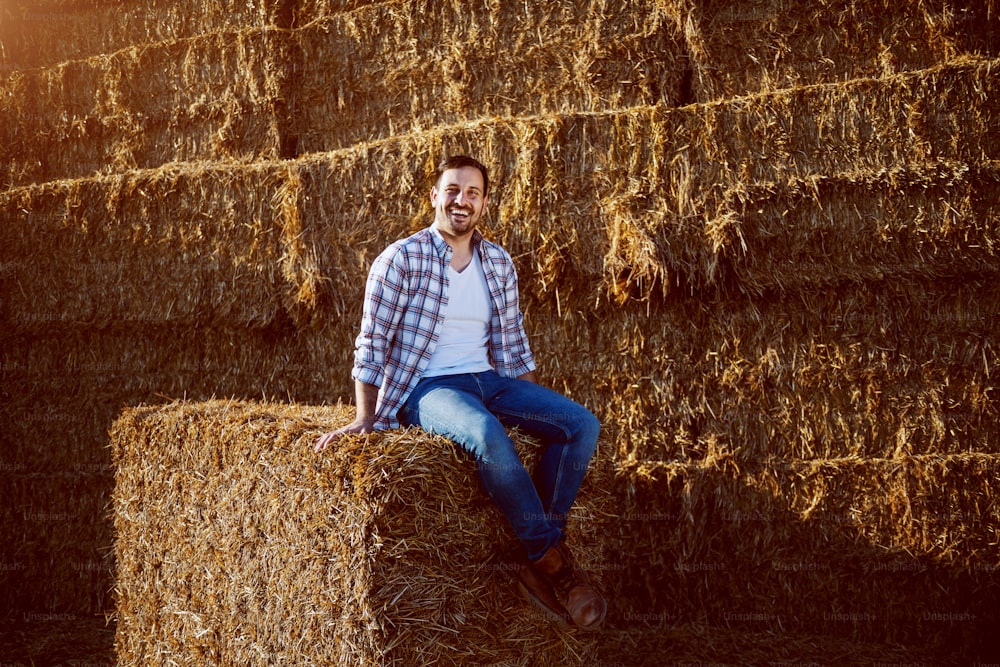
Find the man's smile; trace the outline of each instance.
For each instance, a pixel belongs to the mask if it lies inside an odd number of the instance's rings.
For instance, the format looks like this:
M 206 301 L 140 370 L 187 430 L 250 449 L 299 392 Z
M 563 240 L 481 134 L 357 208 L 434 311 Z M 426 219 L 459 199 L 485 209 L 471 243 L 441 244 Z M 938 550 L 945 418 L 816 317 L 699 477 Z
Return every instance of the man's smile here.
M 459 218 L 463 220 L 469 218 L 472 214 L 472 210 L 470 209 L 455 207 L 449 208 L 449 213 L 454 217 Z

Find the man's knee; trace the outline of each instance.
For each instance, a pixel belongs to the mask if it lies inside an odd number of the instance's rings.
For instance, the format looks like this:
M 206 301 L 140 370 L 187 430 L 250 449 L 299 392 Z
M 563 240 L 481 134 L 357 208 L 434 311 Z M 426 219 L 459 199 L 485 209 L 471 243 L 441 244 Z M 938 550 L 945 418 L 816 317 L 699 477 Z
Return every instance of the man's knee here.
M 517 454 L 514 450 L 514 444 L 503 425 L 490 415 L 476 415 L 466 424 L 465 429 L 468 440 L 466 444 L 467 448 L 480 462 L 504 459 Z
M 583 406 L 579 406 L 578 412 L 571 420 L 571 424 L 572 440 L 576 443 L 578 447 L 590 449 L 592 454 L 596 448 L 601 428 L 601 423 L 595 415 Z

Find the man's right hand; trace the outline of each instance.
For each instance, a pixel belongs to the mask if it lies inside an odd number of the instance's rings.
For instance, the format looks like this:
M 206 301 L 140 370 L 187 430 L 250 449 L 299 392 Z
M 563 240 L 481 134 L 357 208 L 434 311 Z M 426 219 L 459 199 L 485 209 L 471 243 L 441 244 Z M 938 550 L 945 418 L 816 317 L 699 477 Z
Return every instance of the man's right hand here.
M 351 423 L 334 431 L 324 434 L 318 438 L 314 451 L 318 452 L 324 450 L 332 443 L 345 434 L 361 434 L 373 432 L 376 419 L 375 412 L 378 391 L 378 387 L 355 380 L 356 405 L 355 420 Z
M 319 437 L 316 443 L 314 451 L 319 452 L 324 450 L 342 436 L 348 434 L 361 434 L 373 432 L 374 428 L 373 423 L 366 420 L 356 420 L 350 424 L 333 431 L 326 433 Z

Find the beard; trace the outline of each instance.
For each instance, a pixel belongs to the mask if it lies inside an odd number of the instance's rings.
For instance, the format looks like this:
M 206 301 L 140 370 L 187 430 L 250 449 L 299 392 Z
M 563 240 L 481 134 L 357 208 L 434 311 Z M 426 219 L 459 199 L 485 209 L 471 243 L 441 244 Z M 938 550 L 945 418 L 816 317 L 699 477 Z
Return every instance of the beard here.
M 451 206 L 443 211 L 439 217 L 439 227 L 444 231 L 454 235 L 463 235 L 471 231 L 476 227 L 479 217 L 476 213 L 474 208 L 463 206 Z

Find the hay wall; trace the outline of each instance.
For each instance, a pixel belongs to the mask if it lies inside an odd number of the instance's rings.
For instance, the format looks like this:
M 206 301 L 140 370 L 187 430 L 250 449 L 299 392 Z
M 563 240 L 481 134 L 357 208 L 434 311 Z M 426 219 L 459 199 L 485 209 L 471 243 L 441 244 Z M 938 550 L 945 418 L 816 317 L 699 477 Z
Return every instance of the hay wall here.
M 11 73 L 2 84 L 4 110 L 12 119 L 3 141 L 9 164 L 3 180 L 18 184 L 89 175 L 97 170 L 155 167 L 171 161 L 231 158 L 270 159 L 336 148 L 477 117 L 510 116 L 569 110 L 596 110 L 665 102 L 675 104 L 683 70 L 676 41 L 655 3 L 639 3 L 613 20 L 597 19 L 589 7 L 534 5 L 494 12 L 488 7 L 410 7 L 408 3 L 379 3 L 325 17 L 293 31 L 271 27 L 219 30 L 151 43 L 139 42 L 106 56 Z M 35 153 L 34 146 L 62 148 L 55 153 Z M 537 23 L 538 33 L 528 36 L 520 27 Z
M 412 1 L 304 0 L 277 3 L 45 1 L 0 7 L 0 206 L 0 408 L 3 484 L 20 499 L 3 513 L 3 534 L 24 536 L 0 547 L 0 596 L 7 608 L 37 616 L 108 611 L 110 524 L 100 513 L 112 483 L 106 430 L 124 405 L 228 395 L 320 404 L 352 396 L 347 373 L 364 271 L 384 244 L 427 223 L 426 177 L 440 154 L 471 151 L 496 167 L 491 235 L 513 250 L 522 277 L 525 308 L 546 381 L 596 409 L 627 479 L 643 465 L 707 466 L 721 457 L 747 469 L 746 486 L 765 485 L 755 465 L 777 458 L 795 470 L 855 458 L 905 467 L 931 457 L 994 456 L 996 448 L 996 209 L 998 8 L 993 0 L 860 4 L 844 1 L 761 0 L 736 8 L 713 2 L 480 3 L 471 9 Z M 915 636 L 894 613 L 858 629 L 847 612 L 859 588 L 787 576 L 765 578 L 777 587 L 837 597 L 830 632 L 854 643 Z M 660 597 L 637 592 L 635 635 L 622 628 L 624 645 L 693 645 L 693 660 L 704 660 L 709 645 L 665 627 L 682 616 Z M 723 583 L 719 598 L 687 580 L 683 593 L 708 605 L 704 614 L 685 606 L 682 618 L 722 624 L 762 645 L 774 624 L 726 621 L 725 599 L 746 600 L 737 584 Z M 963 575 L 939 554 L 926 561 L 957 596 L 993 581 Z M 650 582 L 676 572 L 670 553 L 659 550 L 629 567 Z M 788 562 L 810 562 L 820 534 L 810 530 L 776 548 Z M 934 619 L 957 611 L 944 593 L 928 592 L 922 608 Z M 690 550 L 722 548 L 704 532 L 668 538 Z M 766 611 L 786 620 L 795 596 L 781 593 Z M 953 496 L 951 469 L 919 464 Z M 773 529 L 794 537 L 799 518 L 782 512 Z M 77 490 L 82 510 L 55 497 L 62 484 Z M 965 561 L 979 577 L 995 564 L 982 554 Z M 755 522 L 723 532 L 737 542 L 760 527 Z M 814 608 L 792 626 L 805 630 L 825 612 Z M 948 636 L 923 622 L 927 640 L 945 646 Z M 966 643 L 965 661 L 996 656 Z M 710 649 L 722 661 L 742 652 L 733 646 Z M 855 577 L 857 566 L 838 561 L 839 579 Z M 894 596 L 902 586 L 895 577 L 881 588 Z M 713 477 L 707 488 L 728 488 L 726 478 Z M 952 515 L 955 534 L 971 519 Z M 746 511 L 770 507 L 755 495 Z M 675 490 L 657 481 L 654 496 Z
M 962 62 L 928 72 L 675 110 L 651 107 L 601 114 L 562 114 L 457 125 L 281 163 L 203 163 L 15 189 L 3 194 L 5 259 L 3 265 L 8 387 L 18 387 L 7 407 L 9 465 L 46 470 L 108 464 L 101 442 L 118 405 L 170 396 L 274 396 L 313 403 L 352 395 L 346 373 L 367 266 L 386 243 L 427 223 L 426 181 L 439 154 L 477 149 L 497 168 L 491 235 L 511 249 L 523 278 L 525 306 L 546 380 L 599 412 L 622 460 L 695 460 L 726 450 L 745 461 L 770 456 L 812 459 L 995 450 L 996 414 L 989 371 L 996 363 L 995 259 L 988 246 L 995 209 L 989 199 L 991 167 L 949 163 L 879 172 L 885 165 L 917 163 L 931 137 L 945 159 L 974 158 L 972 140 L 943 141 L 957 121 L 959 91 L 987 91 L 995 71 L 991 63 Z M 919 200 L 958 244 L 937 258 L 891 230 L 881 254 L 865 239 L 876 231 L 873 191 L 898 208 Z M 740 153 L 764 127 L 814 118 L 824 106 L 854 110 L 854 122 L 839 129 L 845 147 L 868 141 L 872 148 L 864 156 L 845 151 L 820 160 L 820 143 L 807 131 L 758 147 L 752 158 Z M 874 142 L 864 128 L 889 119 L 932 89 L 940 106 L 908 141 L 891 133 Z M 853 253 L 808 240 L 830 234 L 813 226 L 820 213 L 857 233 Z M 995 150 L 990 121 L 970 128 L 979 152 Z M 49 443 L 72 425 L 88 437 L 53 454 Z M 975 117 L 995 118 L 988 96 Z M 858 193 L 850 211 L 842 200 L 847 187 Z M 32 570 L 31 580 L 49 590 L 42 570 Z M 836 169 L 859 176 L 815 178 Z M 670 167 L 661 154 L 687 155 Z M 790 161 L 801 154 L 815 155 L 817 163 Z M 748 173 L 762 186 L 739 186 Z M 27 261 L 42 249 L 49 260 Z M 802 270 L 782 273 L 789 260 Z M 694 178 L 685 163 L 706 173 Z M 782 289 L 797 298 L 773 298 Z
M 516 596 L 498 553 L 514 539 L 479 487 L 473 465 L 444 440 L 405 432 L 350 438 L 322 455 L 311 451 L 317 435 L 350 417 L 351 408 L 314 408 L 215 401 L 129 410 L 116 422 L 111 435 L 114 462 L 119 664 L 245 664 L 249 662 L 343 665 L 482 664 L 592 664 L 596 657 L 595 636 L 561 633 Z M 585 488 L 569 525 L 578 539 L 595 543 L 599 522 L 582 520 L 607 515 L 610 496 L 594 485 L 601 475 L 599 466 Z M 592 550 L 587 563 L 599 574 L 613 563 L 599 550 Z
M 556 384 L 597 410 L 613 437 L 621 461 L 701 461 L 722 451 L 748 462 L 777 458 L 820 460 L 855 456 L 889 458 L 901 455 L 997 451 L 997 408 L 994 395 L 998 294 L 995 280 L 959 280 L 922 283 L 849 286 L 777 300 L 773 298 L 692 300 L 667 307 L 634 305 L 611 312 L 565 310 L 558 322 L 540 308 L 526 315 L 539 341 L 559 341 L 558 349 L 546 349 L 541 366 Z
M 773 460 L 747 467 L 724 455 L 700 464 L 638 464 L 627 467 L 628 489 L 621 509 L 623 544 L 636 545 L 621 576 L 620 597 L 637 617 L 679 626 L 694 619 L 711 627 L 739 628 L 745 631 L 844 636 L 860 643 L 875 640 L 892 644 L 924 647 L 924 660 L 943 665 L 995 654 L 999 646 L 988 630 L 998 620 L 994 601 L 1000 580 L 994 547 L 999 517 L 991 497 L 999 472 L 995 455 L 958 454 L 949 456 L 901 457 L 892 459 L 854 458 L 810 462 Z
M 669 11 L 656 2 L 638 0 L 616 5 L 609 14 L 603 3 L 556 2 L 497 6 L 493 3 L 386 3 L 321 19 L 291 34 L 301 54 L 301 84 L 297 87 L 301 150 L 308 154 L 476 118 L 509 117 L 568 111 L 596 111 L 662 103 L 672 106 L 680 103 L 687 65 L 681 36 Z
M 738 230 L 755 197 L 782 187 L 804 191 L 821 177 L 864 192 L 879 186 L 902 200 L 934 178 L 945 188 L 951 175 L 991 179 L 992 168 L 968 170 L 998 152 L 996 102 L 985 92 L 996 83 L 995 61 L 962 61 L 932 70 L 885 79 L 815 87 L 681 109 L 653 106 L 603 113 L 552 114 L 528 118 L 489 119 L 446 127 L 305 158 L 296 164 L 301 176 L 292 182 L 300 201 L 302 277 L 315 275 L 314 266 L 335 281 L 340 261 L 366 266 L 385 243 L 425 224 L 429 210 L 425 192 L 436 155 L 455 150 L 475 151 L 495 166 L 496 195 L 490 221 L 491 234 L 510 248 L 519 261 L 528 298 L 569 304 L 573 297 L 587 303 L 682 289 L 710 294 L 731 281 L 746 279 L 726 270 L 738 261 L 753 261 Z M 966 226 L 978 224 L 970 216 L 989 214 L 990 191 L 985 191 L 974 209 L 957 192 L 946 199 Z M 898 124 L 918 102 L 926 109 L 918 132 Z M 870 224 L 860 211 L 835 209 L 859 226 Z M 389 189 L 400 196 L 380 197 L 366 194 Z M 363 226 L 369 218 L 382 222 L 373 230 Z M 983 101 L 969 112 L 969 95 Z M 946 164 L 924 166 L 929 156 Z M 366 164 L 380 164 L 378 172 L 368 173 Z M 346 237 L 344 227 L 363 229 Z M 818 127 L 837 128 L 827 137 Z M 969 120 L 969 131 L 955 131 Z M 817 213 L 801 211 L 808 221 Z
M 108 55 L 136 45 L 188 38 L 212 32 L 231 30 L 234 26 L 261 27 L 277 22 L 281 14 L 275 11 L 286 4 L 253 0 L 246 2 L 230 0 L 14 0 L 0 8 L 0 42 L 3 46 L 0 65 L 5 71 L 54 66 L 64 62 Z
M 834 174 L 772 186 L 760 186 L 741 193 L 731 225 L 719 225 L 717 232 L 732 239 L 731 266 L 746 289 L 799 291 L 804 286 L 833 286 L 841 283 L 900 279 L 931 280 L 992 273 L 999 267 L 996 225 L 1000 208 L 998 181 L 1000 174 L 994 162 L 979 166 L 936 162 L 925 166 L 872 173 Z
M 218 323 L 249 325 L 272 322 L 281 307 L 282 296 L 280 211 L 270 205 L 283 179 L 273 168 L 238 169 L 233 165 L 194 165 L 91 179 L 59 182 L 7 192 L 2 198 L 7 222 L 0 235 L 11 263 L 5 262 L 3 316 L 9 327 L 33 330 L 57 324 L 171 322 L 197 326 Z
M 895 4 L 876 11 L 845 2 L 796 7 L 784 1 L 734 10 L 637 0 L 610 13 L 602 4 L 550 3 L 496 7 L 390 2 L 310 9 L 291 3 L 241 9 L 214 2 L 196 11 L 182 2 L 164 15 L 210 15 L 200 29 L 180 28 L 160 39 L 163 26 L 135 23 L 133 41 L 97 56 L 59 61 L 38 69 L 13 65 L 0 73 L 1 110 L 13 120 L 4 125 L 5 183 L 21 184 L 88 175 L 96 171 L 152 167 L 177 160 L 278 158 L 325 151 L 471 119 L 624 109 L 653 104 L 669 108 L 783 89 L 893 76 L 991 52 L 966 34 L 997 23 L 996 13 L 978 7 Z M 794 49 L 784 21 L 801 21 L 807 14 L 825 19 L 810 35 L 809 49 Z M 86 16 L 112 14 L 103 21 L 126 21 L 106 5 L 66 8 L 66 28 Z M 914 57 L 897 68 L 884 65 L 894 47 Z M 863 42 L 880 32 L 887 47 Z M 159 10 L 130 8 L 149 19 Z M 901 48 L 897 35 L 906 33 L 911 43 Z M 776 54 L 764 60 L 753 50 Z M 869 30 L 856 30 L 862 20 Z
M 724 2 L 698 2 L 687 4 L 685 32 L 691 50 L 694 73 L 693 85 L 698 101 L 725 99 L 756 92 L 867 78 L 881 78 L 901 72 L 926 69 L 968 53 L 983 54 L 996 53 L 997 4 L 993 1 L 960 0 L 956 2 L 884 1 L 859 3 L 852 0 L 765 0 L 736 5 Z
M 285 73 L 274 67 L 282 52 L 283 36 L 270 31 L 256 29 L 213 33 L 199 37 L 131 47 L 106 56 L 11 73 L 0 79 L 0 111 L 8 120 L 2 129 L 4 168 L 0 177 L 6 184 L 17 185 L 158 167 L 169 162 L 236 159 L 283 158 L 290 122 L 281 115 L 287 95 Z

